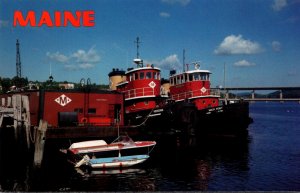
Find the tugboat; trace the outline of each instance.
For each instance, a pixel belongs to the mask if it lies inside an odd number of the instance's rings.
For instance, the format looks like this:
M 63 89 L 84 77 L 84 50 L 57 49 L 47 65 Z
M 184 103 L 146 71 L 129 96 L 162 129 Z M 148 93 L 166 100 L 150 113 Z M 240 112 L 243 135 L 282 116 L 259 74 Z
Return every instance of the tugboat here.
M 174 102 L 168 105 L 166 112 L 173 112 L 173 121 L 171 125 L 188 135 L 200 135 L 207 134 L 228 135 L 244 133 L 251 120 L 249 116 L 249 106 L 248 102 L 241 101 L 234 103 L 227 103 L 227 100 L 223 103 L 219 100 L 220 96 L 220 92 L 217 90 L 210 89 L 210 71 L 200 69 L 200 65 L 198 63 L 194 63 L 194 70 L 188 70 L 189 65 L 185 65 L 187 69 L 177 75 L 175 70 L 170 71 L 170 99 Z
M 153 65 L 148 64 L 144 67 L 143 60 L 139 58 L 139 37 L 136 41 L 137 45 L 137 58 L 132 61 L 137 65 L 136 68 L 128 68 L 126 72 L 122 70 L 116 69 L 109 73 L 110 85 L 110 89 L 114 90 L 114 89 L 124 94 L 125 118 L 125 125 L 137 126 L 141 125 L 147 121 L 151 117 L 160 116 L 163 109 L 161 108 L 162 102 L 166 97 L 161 97 L 161 84 L 160 69 Z
M 139 38 L 137 38 L 137 57 L 132 61 L 136 64 L 136 68 L 129 68 L 126 72 L 118 69 L 114 69 L 109 73 L 110 85 L 110 89 L 119 91 L 124 94 L 125 125 L 134 126 L 143 126 L 147 130 L 156 134 L 170 132 L 181 133 L 187 136 L 208 134 L 212 133 L 221 134 L 236 134 L 245 131 L 251 120 L 249 116 L 249 103 L 242 101 L 233 103 L 221 102 L 220 97 L 220 91 L 216 89 L 211 89 L 210 78 L 211 72 L 207 70 L 201 70 L 199 63 L 194 63 L 194 69 L 189 70 L 189 65 L 185 65 L 183 72 L 177 74 L 175 70 L 170 71 L 170 75 L 169 80 L 161 79 L 160 74 L 160 69 L 151 64 L 144 66 L 143 60 L 139 58 Z

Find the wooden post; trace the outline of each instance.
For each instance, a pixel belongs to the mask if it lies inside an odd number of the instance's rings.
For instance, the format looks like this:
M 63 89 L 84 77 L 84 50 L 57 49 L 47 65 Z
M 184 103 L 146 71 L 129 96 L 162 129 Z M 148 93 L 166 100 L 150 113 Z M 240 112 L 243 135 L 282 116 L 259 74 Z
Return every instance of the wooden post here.
M 43 120 L 40 120 L 39 126 L 36 132 L 35 143 L 34 160 L 34 166 L 40 167 L 43 159 L 44 149 L 45 143 L 45 139 L 47 128 L 47 122 Z
M 18 130 L 21 128 L 22 124 L 22 111 L 21 113 L 22 107 L 22 102 L 21 95 L 17 94 L 18 95 L 13 95 L 12 98 L 12 104 L 14 111 L 14 125 L 15 135 L 15 139 L 17 142 L 19 135 L 20 131 Z
M 25 111 L 24 110 L 24 114 L 23 112 L 22 115 L 24 122 L 25 129 L 26 135 L 26 139 L 28 150 L 30 147 L 30 142 L 31 144 L 30 137 L 31 132 L 30 129 L 31 127 L 30 114 L 29 101 L 28 96 L 24 95 L 23 94 L 22 99 L 23 107 Z

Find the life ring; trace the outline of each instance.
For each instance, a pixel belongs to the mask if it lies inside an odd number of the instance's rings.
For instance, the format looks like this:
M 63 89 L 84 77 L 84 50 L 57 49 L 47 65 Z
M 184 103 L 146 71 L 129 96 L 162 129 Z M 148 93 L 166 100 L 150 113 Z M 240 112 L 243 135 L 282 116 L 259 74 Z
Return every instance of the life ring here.
M 81 119 L 81 123 L 87 123 L 87 119 L 88 118 L 84 117 Z

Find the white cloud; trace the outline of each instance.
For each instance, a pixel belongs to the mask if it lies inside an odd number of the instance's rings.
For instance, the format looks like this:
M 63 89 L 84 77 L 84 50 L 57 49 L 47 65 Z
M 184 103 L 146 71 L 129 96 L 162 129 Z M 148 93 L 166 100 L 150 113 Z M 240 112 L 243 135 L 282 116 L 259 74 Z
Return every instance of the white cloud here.
M 87 63 L 83 63 L 79 65 L 79 68 L 82 69 L 87 69 L 95 67 L 95 64 Z
M 180 68 L 180 62 L 177 55 L 175 54 L 168 56 L 164 59 L 157 61 L 145 61 L 146 64 L 153 64 L 158 67 L 162 69 L 169 70 L 177 69 Z
M 273 6 L 271 6 L 274 11 L 279 11 L 283 9 L 283 8 L 287 6 L 287 0 L 274 0 L 274 1 L 272 5 Z
M 179 4 L 183 6 L 189 5 L 188 4 L 192 1 L 190 0 L 161 0 L 163 3 L 172 4 L 170 5 L 175 4 Z
M 252 63 L 246 60 L 241 60 L 236 62 L 235 61 L 234 66 L 239 67 L 247 67 L 254 66 L 257 64 L 253 63 Z
M 51 59 L 57 62 L 61 63 L 65 63 L 69 61 L 69 58 L 66 56 L 62 54 L 61 54 L 58 52 L 53 53 L 47 52 L 46 55 Z
M 277 41 L 274 41 L 271 43 L 273 51 L 278 52 L 281 50 L 281 43 Z
M 93 46 L 91 49 L 87 51 L 87 52 L 81 49 L 76 52 L 72 54 L 72 57 L 76 58 L 76 61 L 80 63 L 87 63 L 91 62 L 92 63 L 99 62 L 100 60 L 100 56 L 99 56 Z
M 65 69 L 70 70 L 81 70 L 94 68 L 96 65 L 96 64 L 100 62 L 101 58 L 93 46 L 92 48 L 87 51 L 80 49 L 73 53 L 68 56 L 65 55 L 58 52 L 52 53 L 48 52 L 46 53 L 47 57 L 56 62 L 65 64 L 64 65 Z
M 242 35 L 234 36 L 236 35 L 232 35 L 225 37 L 225 38 L 222 43 L 218 46 L 218 48 L 214 50 L 214 53 L 219 55 L 223 55 L 242 54 L 255 54 L 263 51 L 263 50 L 259 44 L 260 43 L 252 42 L 253 41 L 243 39 Z
M 166 12 L 160 12 L 160 17 L 167 18 L 171 17 L 170 16 L 170 14 Z

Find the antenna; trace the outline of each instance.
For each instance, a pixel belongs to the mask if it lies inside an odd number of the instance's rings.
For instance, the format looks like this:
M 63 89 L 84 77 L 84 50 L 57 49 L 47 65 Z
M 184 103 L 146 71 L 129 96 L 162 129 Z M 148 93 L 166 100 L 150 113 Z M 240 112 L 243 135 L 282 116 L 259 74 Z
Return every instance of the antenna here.
M 136 63 L 138 67 L 143 67 L 143 59 L 142 61 L 139 57 L 139 45 L 141 42 L 139 40 L 139 36 L 138 38 L 137 36 L 136 41 L 133 42 L 136 43 L 137 47 L 137 57 L 138 58 L 134 59 L 134 63 Z
M 18 40 L 17 38 L 16 47 L 16 74 L 18 78 L 19 78 L 23 77 L 21 75 L 21 63 L 20 54 L 19 45 L 20 45 Z
M 223 85 L 225 91 L 226 85 L 226 64 L 224 61 L 224 76 Z
M 52 67 L 51 69 L 52 66 L 50 62 L 50 77 L 52 74 Z
M 49 80 L 51 84 L 53 80 L 52 71 L 52 66 L 50 62 L 50 71 Z
M 139 59 L 139 45 L 141 42 L 139 40 L 139 36 L 138 38 L 137 36 L 136 41 L 133 42 L 136 43 L 137 47 L 137 59 Z
M 185 72 L 185 49 L 183 49 L 183 72 Z

